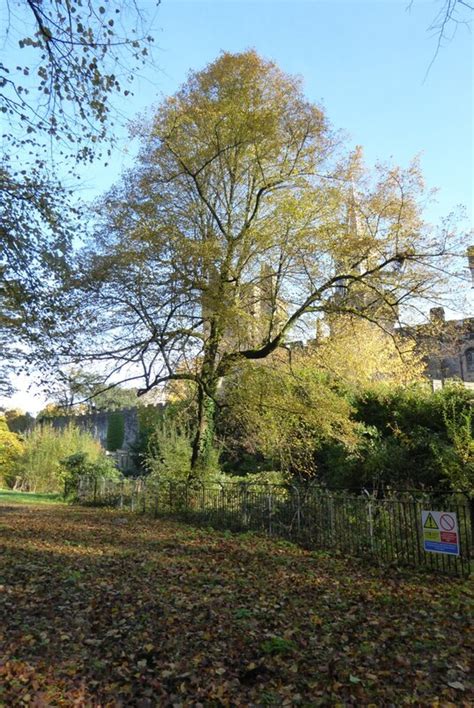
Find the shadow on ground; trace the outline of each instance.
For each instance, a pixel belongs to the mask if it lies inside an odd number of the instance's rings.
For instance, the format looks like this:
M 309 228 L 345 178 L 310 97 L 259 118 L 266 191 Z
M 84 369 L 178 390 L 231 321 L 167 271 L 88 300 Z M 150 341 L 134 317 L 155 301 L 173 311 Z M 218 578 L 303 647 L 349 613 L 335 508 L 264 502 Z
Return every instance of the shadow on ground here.
M 234 535 L 109 511 L 71 507 L 0 507 L 0 596 L 2 619 L 0 634 L 0 701 L 8 705 L 36 704 L 123 705 L 239 705 L 351 704 L 450 701 L 459 705 L 473 694 L 467 678 L 469 655 L 469 596 L 466 582 L 395 572 L 392 577 L 349 560 L 308 553 L 297 547 L 252 535 Z

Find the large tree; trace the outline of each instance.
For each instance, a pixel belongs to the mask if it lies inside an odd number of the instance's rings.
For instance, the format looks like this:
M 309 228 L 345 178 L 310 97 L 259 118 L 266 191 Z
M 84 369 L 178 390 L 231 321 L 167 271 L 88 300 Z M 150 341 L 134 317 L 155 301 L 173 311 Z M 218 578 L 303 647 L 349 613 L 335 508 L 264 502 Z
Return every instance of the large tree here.
M 342 312 L 380 323 L 386 330 L 393 326 L 403 304 L 427 294 L 436 270 L 429 275 L 430 257 L 442 254 L 445 246 L 426 230 L 419 213 L 423 185 L 416 164 L 405 171 L 398 168 L 379 168 L 373 181 L 366 176 L 358 153 L 346 156 L 322 109 L 305 100 L 299 81 L 251 51 L 237 55 L 225 53 L 201 72 L 192 73 L 183 88 L 161 104 L 151 125 L 136 125 L 143 146 L 136 165 L 100 204 L 101 226 L 88 260 L 82 256 L 83 316 L 89 327 L 83 340 L 75 336 L 76 359 L 100 359 L 110 370 L 143 379 L 142 392 L 172 380 L 192 381 L 198 399 L 192 465 L 194 473 L 205 464 L 212 441 L 215 406 L 221 381 L 245 361 L 264 359 L 293 336 L 314 336 L 315 321 L 326 313 Z

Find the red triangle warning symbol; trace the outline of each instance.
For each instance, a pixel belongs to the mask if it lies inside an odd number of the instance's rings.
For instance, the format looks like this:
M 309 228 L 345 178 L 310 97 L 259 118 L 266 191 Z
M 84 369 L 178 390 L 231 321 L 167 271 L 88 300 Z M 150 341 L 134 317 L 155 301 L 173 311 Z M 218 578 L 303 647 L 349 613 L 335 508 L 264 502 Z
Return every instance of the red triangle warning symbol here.
M 424 528 L 431 529 L 437 529 L 439 528 L 436 522 L 431 513 L 429 513 L 425 520 L 424 527 Z

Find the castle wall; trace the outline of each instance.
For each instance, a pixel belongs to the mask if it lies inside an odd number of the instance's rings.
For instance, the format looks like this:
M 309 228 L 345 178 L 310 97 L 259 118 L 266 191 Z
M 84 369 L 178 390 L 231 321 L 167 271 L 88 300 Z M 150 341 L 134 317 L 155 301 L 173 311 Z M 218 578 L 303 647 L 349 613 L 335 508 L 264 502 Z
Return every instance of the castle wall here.
M 47 422 L 57 429 L 63 429 L 72 423 L 80 429 L 88 432 L 106 449 L 108 422 L 111 411 L 101 411 L 89 414 L 77 416 L 66 416 L 50 418 Z M 121 449 L 129 450 L 138 438 L 139 430 L 138 412 L 136 407 L 113 412 L 119 412 L 123 415 L 124 421 L 124 441 Z

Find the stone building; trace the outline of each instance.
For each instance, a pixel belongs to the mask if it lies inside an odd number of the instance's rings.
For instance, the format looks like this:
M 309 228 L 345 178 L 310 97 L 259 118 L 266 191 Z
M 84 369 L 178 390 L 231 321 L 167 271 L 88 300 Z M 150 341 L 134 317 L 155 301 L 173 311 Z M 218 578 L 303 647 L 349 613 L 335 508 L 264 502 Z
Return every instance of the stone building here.
M 414 333 L 417 342 L 426 354 L 426 369 L 427 375 L 432 381 L 435 389 L 443 386 L 445 381 L 451 379 L 461 380 L 470 388 L 474 388 L 474 317 L 457 320 L 445 320 L 444 308 L 432 308 L 430 312 L 431 321 L 429 325 L 419 326 Z
M 426 372 L 435 389 L 441 388 L 446 380 L 462 380 L 466 386 L 474 389 L 474 316 L 455 320 L 446 320 L 444 308 L 440 307 L 435 307 L 430 310 L 430 322 L 424 325 L 420 325 L 404 331 L 410 336 L 414 337 L 425 356 L 426 362 Z M 471 274 L 472 288 L 474 288 L 474 246 L 470 246 L 467 252 L 469 269 Z

